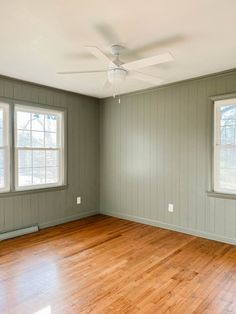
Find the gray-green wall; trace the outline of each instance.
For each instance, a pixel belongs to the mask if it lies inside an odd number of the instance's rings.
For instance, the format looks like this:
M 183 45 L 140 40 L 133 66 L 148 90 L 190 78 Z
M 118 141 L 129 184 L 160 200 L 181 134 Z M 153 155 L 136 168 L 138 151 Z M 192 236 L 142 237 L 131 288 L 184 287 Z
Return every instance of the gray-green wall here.
M 37 224 L 44 227 L 62 222 L 71 220 L 98 212 L 99 206 L 99 111 L 99 107 L 97 99 L 39 86 L 5 78 L 0 78 L 0 97 L 4 97 L 10 101 L 18 100 L 66 108 L 68 117 L 68 188 L 64 190 L 43 192 L 38 193 L 32 192 L 24 194 L 4 196 L 0 196 L 0 232 L 16 229 L 26 226 Z M 77 206 L 76 202 L 76 196 L 82 196 L 82 204 Z
M 0 96 L 10 101 L 18 100 L 66 108 L 68 113 L 68 188 L 64 190 L 42 192 L 38 193 L 34 192 L 5 196 L 0 196 L 0 232 L 37 224 L 43 227 L 93 214 L 99 211 L 111 215 L 220 240 L 236 244 L 236 200 L 209 197 L 206 193 L 209 187 L 212 135 L 212 112 L 209 96 L 218 95 L 236 92 L 236 70 L 229 73 L 182 82 L 140 93 L 134 93 L 121 97 L 121 104 L 111 98 L 100 101 L 100 106 L 96 99 L 6 78 L 0 78 Z M 168 203 L 174 203 L 174 213 L 168 213 L 167 208 Z M 82 196 L 82 205 L 76 205 L 76 196 Z
M 236 201 L 209 197 L 206 192 L 209 188 L 209 176 L 212 142 L 211 126 L 212 118 L 212 108 L 209 101 L 209 96 L 236 92 L 236 71 L 204 78 L 182 82 L 140 93 L 132 94 L 121 97 L 121 104 L 111 98 L 100 101 L 100 198 L 100 211 L 107 214 L 130 219 L 224 241 L 236 244 Z M 168 203 L 174 203 L 174 212 L 170 214 L 167 210 Z

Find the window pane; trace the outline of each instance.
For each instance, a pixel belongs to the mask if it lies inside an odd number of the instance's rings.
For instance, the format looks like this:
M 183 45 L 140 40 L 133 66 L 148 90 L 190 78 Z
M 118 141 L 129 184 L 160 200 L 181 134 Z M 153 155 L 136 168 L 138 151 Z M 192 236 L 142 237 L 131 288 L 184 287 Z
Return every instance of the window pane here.
M 31 145 L 31 140 L 30 131 L 17 131 L 17 146 L 20 147 L 30 147 Z
M 229 124 L 232 123 L 233 125 L 236 119 L 236 102 L 235 104 L 224 106 L 222 105 L 220 108 L 220 115 L 222 123 L 226 123 Z
M 231 190 L 236 189 L 236 151 L 235 149 L 227 148 L 221 148 L 220 151 L 220 163 L 219 180 L 219 184 L 220 188 L 224 189 L 228 189 Z
M 236 150 L 233 148 L 224 148 L 222 147 L 220 151 L 220 167 L 226 169 L 226 168 L 228 169 L 235 168 L 236 170 Z
M 220 131 L 221 143 L 222 145 L 231 144 L 236 144 L 236 105 L 230 105 L 228 106 L 221 106 L 220 109 Z
M 58 131 L 57 130 L 57 116 L 55 115 L 46 114 L 45 117 L 45 131 L 54 132 Z
M 3 111 L 4 110 L 0 109 L 0 146 L 3 146 L 4 145 L 3 136 Z
M 44 131 L 44 115 L 42 114 L 36 113 L 32 113 L 32 130 Z
M 56 133 L 53 133 L 45 132 L 45 147 L 50 148 L 56 148 L 57 146 L 57 142 Z
M 4 169 L 4 158 L 5 152 L 2 148 L 0 151 L 0 169 Z
M 33 184 L 35 185 L 40 184 L 44 184 L 45 182 L 45 168 L 33 168 Z
M 3 126 L 3 109 L 0 109 L 0 127 L 2 130 Z
M 226 190 L 235 190 L 236 192 L 236 169 L 221 169 L 220 172 L 220 176 L 219 181 L 220 179 L 219 185 L 221 189 Z
M 225 127 L 221 127 L 221 144 L 224 145 L 236 144 L 236 126 L 223 126 Z
M 19 187 L 20 186 L 24 186 L 31 185 L 32 183 L 32 168 L 22 168 L 18 170 L 19 175 L 18 180 Z
M 3 129 L 0 128 L 0 146 L 3 146 L 4 145 L 3 140 Z
M 45 167 L 45 151 L 40 151 L 34 150 L 33 153 L 33 167 Z
M 30 119 L 31 121 L 31 114 L 27 112 L 23 112 L 19 111 L 18 113 L 17 111 L 17 129 L 30 130 L 31 126 Z
M 32 147 L 44 147 L 44 132 L 32 131 Z
M 59 181 L 58 171 L 58 167 L 49 167 L 47 168 L 46 169 L 46 183 L 55 183 Z
M 0 152 L 0 188 L 4 188 L 5 184 L 5 169 L 4 171 L 5 166 L 4 162 L 5 158 L 5 150 L 1 149 Z
M 46 151 L 46 166 L 58 166 L 59 164 L 59 155 L 58 151 Z
M 5 177 L 4 169 L 0 169 L 0 188 L 4 188 L 5 186 L 5 181 L 3 180 L 5 180 L 4 176 Z
M 24 150 L 19 150 L 18 153 L 18 167 L 21 168 L 27 168 L 32 167 L 32 151 Z

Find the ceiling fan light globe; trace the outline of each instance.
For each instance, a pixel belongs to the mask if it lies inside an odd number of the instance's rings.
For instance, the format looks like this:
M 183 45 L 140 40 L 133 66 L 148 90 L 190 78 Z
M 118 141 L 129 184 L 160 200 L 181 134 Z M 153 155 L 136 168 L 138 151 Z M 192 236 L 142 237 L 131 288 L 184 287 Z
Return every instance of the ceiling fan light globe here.
M 118 83 L 125 81 L 127 75 L 127 71 L 125 69 L 119 68 L 114 68 L 116 69 L 112 69 L 108 71 L 108 80 L 111 84 Z

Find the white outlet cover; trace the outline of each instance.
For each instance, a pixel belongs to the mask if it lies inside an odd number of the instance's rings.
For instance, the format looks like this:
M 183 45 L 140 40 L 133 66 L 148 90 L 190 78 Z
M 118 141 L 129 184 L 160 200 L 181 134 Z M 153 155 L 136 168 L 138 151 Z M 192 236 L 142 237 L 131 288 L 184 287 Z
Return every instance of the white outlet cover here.
M 81 197 L 77 197 L 77 204 L 81 204 Z
M 174 210 L 174 205 L 172 204 L 168 204 L 168 210 L 169 212 L 173 212 Z

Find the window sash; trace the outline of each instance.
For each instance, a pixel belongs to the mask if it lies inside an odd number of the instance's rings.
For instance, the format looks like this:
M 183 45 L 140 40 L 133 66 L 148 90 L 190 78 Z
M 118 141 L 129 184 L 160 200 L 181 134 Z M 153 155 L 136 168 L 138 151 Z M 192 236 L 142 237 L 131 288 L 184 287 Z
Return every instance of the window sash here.
M 46 148 L 48 149 L 40 148 L 30 148 L 22 147 L 24 148 L 18 147 L 20 148 L 15 148 L 15 188 L 18 192 L 20 190 L 35 189 L 59 186 L 63 185 L 63 173 L 62 171 L 63 167 L 62 154 L 61 149 L 57 148 Z M 36 184 L 32 184 L 21 186 L 20 186 L 18 181 L 20 168 L 18 166 L 19 157 L 18 151 L 41 151 L 45 152 L 50 151 L 56 151 L 60 154 L 58 154 L 59 158 L 57 166 L 48 166 L 47 167 L 46 162 L 44 167 L 33 167 L 33 165 L 30 167 L 24 167 L 22 168 L 29 169 L 44 168 L 44 169 L 52 167 L 57 167 L 59 171 L 58 174 L 58 180 L 57 182 L 49 183 Z
M 226 149 L 231 149 L 236 151 L 236 144 L 221 144 L 221 120 L 220 109 L 225 106 L 234 105 L 236 105 L 236 98 L 230 98 L 232 99 L 219 100 L 214 102 L 214 158 L 213 165 L 214 173 L 213 188 L 215 192 L 219 193 L 232 194 L 236 194 L 236 187 L 235 189 L 231 189 L 227 188 L 227 189 L 220 187 L 220 169 L 221 171 L 220 162 L 220 157 L 221 149 L 228 148 Z
M 15 132 L 14 136 L 15 140 L 15 147 L 20 147 L 18 146 L 17 145 L 17 131 L 26 131 L 33 132 L 52 133 L 56 133 L 57 137 L 57 147 L 55 148 L 63 148 L 64 146 L 64 112 L 62 111 L 50 109 L 39 107 L 34 107 L 23 105 L 15 105 L 14 120 L 14 128 Z M 34 113 L 38 114 L 37 113 L 45 115 L 47 114 L 50 115 L 56 115 L 58 118 L 57 123 L 57 127 L 56 132 L 52 132 L 45 130 L 45 124 L 44 126 L 44 130 L 42 131 L 34 130 L 31 125 L 29 130 L 25 129 L 18 128 L 17 125 L 17 112 L 21 112 Z M 31 142 L 31 145 L 26 146 L 28 147 L 33 147 Z M 32 120 L 31 123 L 32 124 Z

